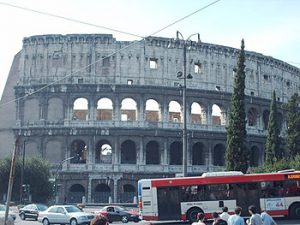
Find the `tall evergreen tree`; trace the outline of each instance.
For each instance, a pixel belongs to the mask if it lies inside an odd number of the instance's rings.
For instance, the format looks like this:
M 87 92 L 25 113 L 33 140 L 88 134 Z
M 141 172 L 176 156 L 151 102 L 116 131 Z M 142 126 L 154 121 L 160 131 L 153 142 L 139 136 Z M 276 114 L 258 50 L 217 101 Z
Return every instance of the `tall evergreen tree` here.
M 277 121 L 277 115 L 278 115 L 277 111 L 276 94 L 274 90 L 273 93 L 270 108 L 270 112 L 268 126 L 268 134 L 265 147 L 265 164 L 267 165 L 271 165 L 275 163 L 282 155 L 280 152 L 280 139 L 279 135 L 280 133 Z
M 233 92 L 231 100 L 231 108 L 229 116 L 229 124 L 227 128 L 227 132 L 226 155 L 225 153 L 226 160 L 226 164 L 227 170 L 234 170 L 241 171 L 245 173 L 247 171 L 248 167 L 249 153 L 245 144 L 246 138 L 246 123 L 245 102 L 244 104 L 245 94 L 244 92 L 245 88 L 245 62 L 244 39 L 241 42 L 241 51 L 240 51 L 235 72 Z
M 287 115 L 287 145 L 289 157 L 291 158 L 295 156 L 300 153 L 300 106 L 299 108 L 300 101 L 300 97 L 296 92 L 291 98 L 286 105 Z

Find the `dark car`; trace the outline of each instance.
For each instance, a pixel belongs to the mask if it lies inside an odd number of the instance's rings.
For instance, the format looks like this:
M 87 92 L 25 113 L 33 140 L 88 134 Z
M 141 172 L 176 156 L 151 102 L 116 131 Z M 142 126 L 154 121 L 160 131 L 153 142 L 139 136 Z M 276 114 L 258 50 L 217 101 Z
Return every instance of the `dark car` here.
M 137 222 L 138 222 L 141 220 L 137 211 L 132 210 L 130 211 L 124 209 L 124 208 L 117 206 L 105 206 L 105 207 L 100 210 L 101 211 L 96 211 L 95 214 L 101 215 L 107 218 L 110 223 L 114 221 L 121 221 L 124 223 L 126 223 L 130 221 Z
M 42 204 L 29 204 L 19 209 L 19 215 L 22 220 L 24 220 L 28 218 L 33 218 L 31 219 L 37 220 L 39 213 L 46 210 L 48 207 L 46 205 Z

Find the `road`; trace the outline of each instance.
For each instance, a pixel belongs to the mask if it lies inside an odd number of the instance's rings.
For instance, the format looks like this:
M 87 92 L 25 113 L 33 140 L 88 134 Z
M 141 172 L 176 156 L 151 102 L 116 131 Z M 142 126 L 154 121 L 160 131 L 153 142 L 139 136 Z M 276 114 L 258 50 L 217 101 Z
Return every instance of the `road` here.
M 151 225 L 149 224 L 156 225 L 154 224 L 161 225 L 165 224 L 170 225 L 175 225 L 173 224 L 180 225 L 189 225 L 189 223 L 179 222 L 170 223 L 166 223 L 162 221 L 151 221 L 151 223 L 147 221 L 142 221 L 138 223 L 130 222 L 125 225 Z M 275 219 L 278 225 L 300 225 L 300 220 L 292 220 L 284 218 L 277 218 Z M 39 221 L 29 220 L 30 219 L 23 221 L 21 220 L 18 215 L 17 216 L 15 223 L 17 225 L 42 225 L 42 223 L 38 222 Z M 123 223 L 119 222 L 113 222 L 112 225 L 124 225 Z M 15 212 L 17 214 L 17 208 L 16 207 L 12 207 L 11 210 Z M 93 211 L 96 209 L 90 208 L 86 208 L 85 211 Z M 207 225 L 211 225 L 211 222 L 207 222 Z
M 300 220 L 294 220 L 280 219 L 276 219 L 277 224 L 280 225 L 298 225 L 300 224 Z M 30 220 L 22 221 L 18 216 L 15 222 L 16 225 L 41 225 L 41 223 L 36 221 Z M 149 225 L 149 222 L 146 222 L 142 221 L 138 223 L 130 222 L 125 225 Z M 116 222 L 113 222 L 112 225 L 124 225 L 124 224 Z M 179 225 L 186 225 L 189 223 L 172 223 L 174 224 Z M 155 222 L 152 224 L 157 224 L 162 225 L 165 223 L 161 222 Z M 168 225 L 172 225 L 173 224 L 168 222 Z M 211 225 L 211 223 L 207 223 L 207 225 Z

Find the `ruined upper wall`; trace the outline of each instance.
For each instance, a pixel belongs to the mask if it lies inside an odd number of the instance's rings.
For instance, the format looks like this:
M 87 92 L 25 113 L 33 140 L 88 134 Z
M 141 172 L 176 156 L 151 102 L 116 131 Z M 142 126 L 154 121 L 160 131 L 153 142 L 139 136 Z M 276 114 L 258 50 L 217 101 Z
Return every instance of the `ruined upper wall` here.
M 65 83 L 127 84 L 138 85 L 169 86 L 178 86 L 182 81 L 177 79 L 176 73 L 183 70 L 183 41 L 177 41 L 171 38 L 149 37 L 145 40 L 132 42 L 118 41 L 109 34 L 71 34 L 69 35 L 43 35 L 24 38 L 19 70 L 20 85 L 43 84 L 48 84 L 52 82 Z M 187 72 L 193 76 L 193 81 L 187 80 L 187 88 L 215 90 L 226 92 L 231 92 L 233 88 L 233 69 L 236 65 L 239 49 L 200 42 L 189 42 L 187 50 Z M 272 91 L 276 90 L 278 100 L 286 102 L 291 95 L 300 90 L 300 69 L 277 59 L 254 52 L 246 51 L 246 94 L 270 99 Z

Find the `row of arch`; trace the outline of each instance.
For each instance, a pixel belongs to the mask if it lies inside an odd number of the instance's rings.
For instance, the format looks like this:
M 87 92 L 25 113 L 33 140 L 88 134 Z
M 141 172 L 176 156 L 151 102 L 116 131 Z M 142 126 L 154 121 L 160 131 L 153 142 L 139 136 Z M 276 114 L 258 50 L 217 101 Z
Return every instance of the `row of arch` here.
M 62 99 L 55 97 L 49 99 L 48 103 L 47 118 L 50 122 L 52 120 L 57 121 L 65 119 L 65 114 L 68 110 L 72 110 L 70 119 L 74 120 L 85 121 L 92 119 L 103 121 L 110 121 L 116 119 L 117 114 L 120 114 L 118 119 L 122 121 L 138 121 L 141 115 L 145 121 L 152 122 L 158 122 L 165 121 L 179 123 L 183 121 L 183 110 L 181 104 L 177 101 L 173 100 L 168 103 L 167 108 L 168 115 L 163 118 L 162 106 L 155 99 L 150 99 L 146 100 L 144 109 L 139 109 L 137 102 L 132 98 L 125 98 L 121 101 L 120 108 L 117 110 L 111 99 L 104 97 L 98 100 L 95 111 L 86 98 L 77 98 L 73 101 L 71 109 L 65 109 Z M 188 106 L 187 115 L 188 123 L 201 124 L 226 125 L 226 109 L 222 106 L 218 104 L 214 104 L 209 108 L 197 102 L 193 102 Z M 32 121 L 39 120 L 40 116 L 38 113 L 42 110 L 36 108 L 40 105 L 37 99 L 32 99 L 25 102 L 24 121 Z M 250 107 L 247 111 L 247 126 L 254 127 L 260 126 L 260 112 L 254 107 Z M 262 113 L 262 128 L 267 129 L 270 110 L 265 109 Z M 278 123 L 281 129 L 283 118 L 282 114 L 278 112 Z M 142 115 L 138 114 L 141 110 L 144 110 Z M 120 111 L 116 114 L 116 110 Z
M 96 144 L 95 157 L 95 163 L 109 164 L 113 163 L 113 155 L 115 152 L 112 147 L 109 141 L 105 140 L 101 140 Z M 138 155 L 137 148 L 135 142 L 131 140 L 127 140 L 121 143 L 120 156 L 120 164 L 136 164 Z M 145 164 L 152 165 L 157 165 L 161 164 L 161 147 L 157 141 L 150 141 L 146 144 L 145 155 Z M 191 165 L 206 165 L 206 159 L 209 153 L 205 146 L 202 142 L 198 142 L 192 145 L 191 152 Z M 80 157 L 72 159 L 71 163 L 86 163 L 88 158 L 88 148 L 86 144 L 83 140 L 74 140 L 71 145 L 71 155 L 77 155 Z M 168 155 L 169 155 L 169 160 L 168 164 L 173 165 L 182 165 L 182 141 L 175 141 L 170 144 Z M 225 166 L 225 148 L 224 144 L 220 143 L 213 146 L 212 157 L 212 165 L 217 166 Z M 251 149 L 250 166 L 258 166 L 260 161 L 261 152 L 257 146 L 253 146 Z
M 113 198 L 113 192 L 109 186 L 110 185 L 103 183 L 99 183 L 92 192 L 93 199 L 91 200 L 95 203 L 108 203 L 110 197 Z M 79 184 L 73 184 L 69 189 L 66 197 L 65 202 L 72 203 L 77 203 L 82 202 L 82 198 L 87 196 L 86 190 L 83 185 Z M 134 198 L 136 194 L 136 189 L 133 185 L 129 184 L 125 184 L 122 186 L 122 190 L 119 197 L 121 203 L 132 203 L 134 202 Z

